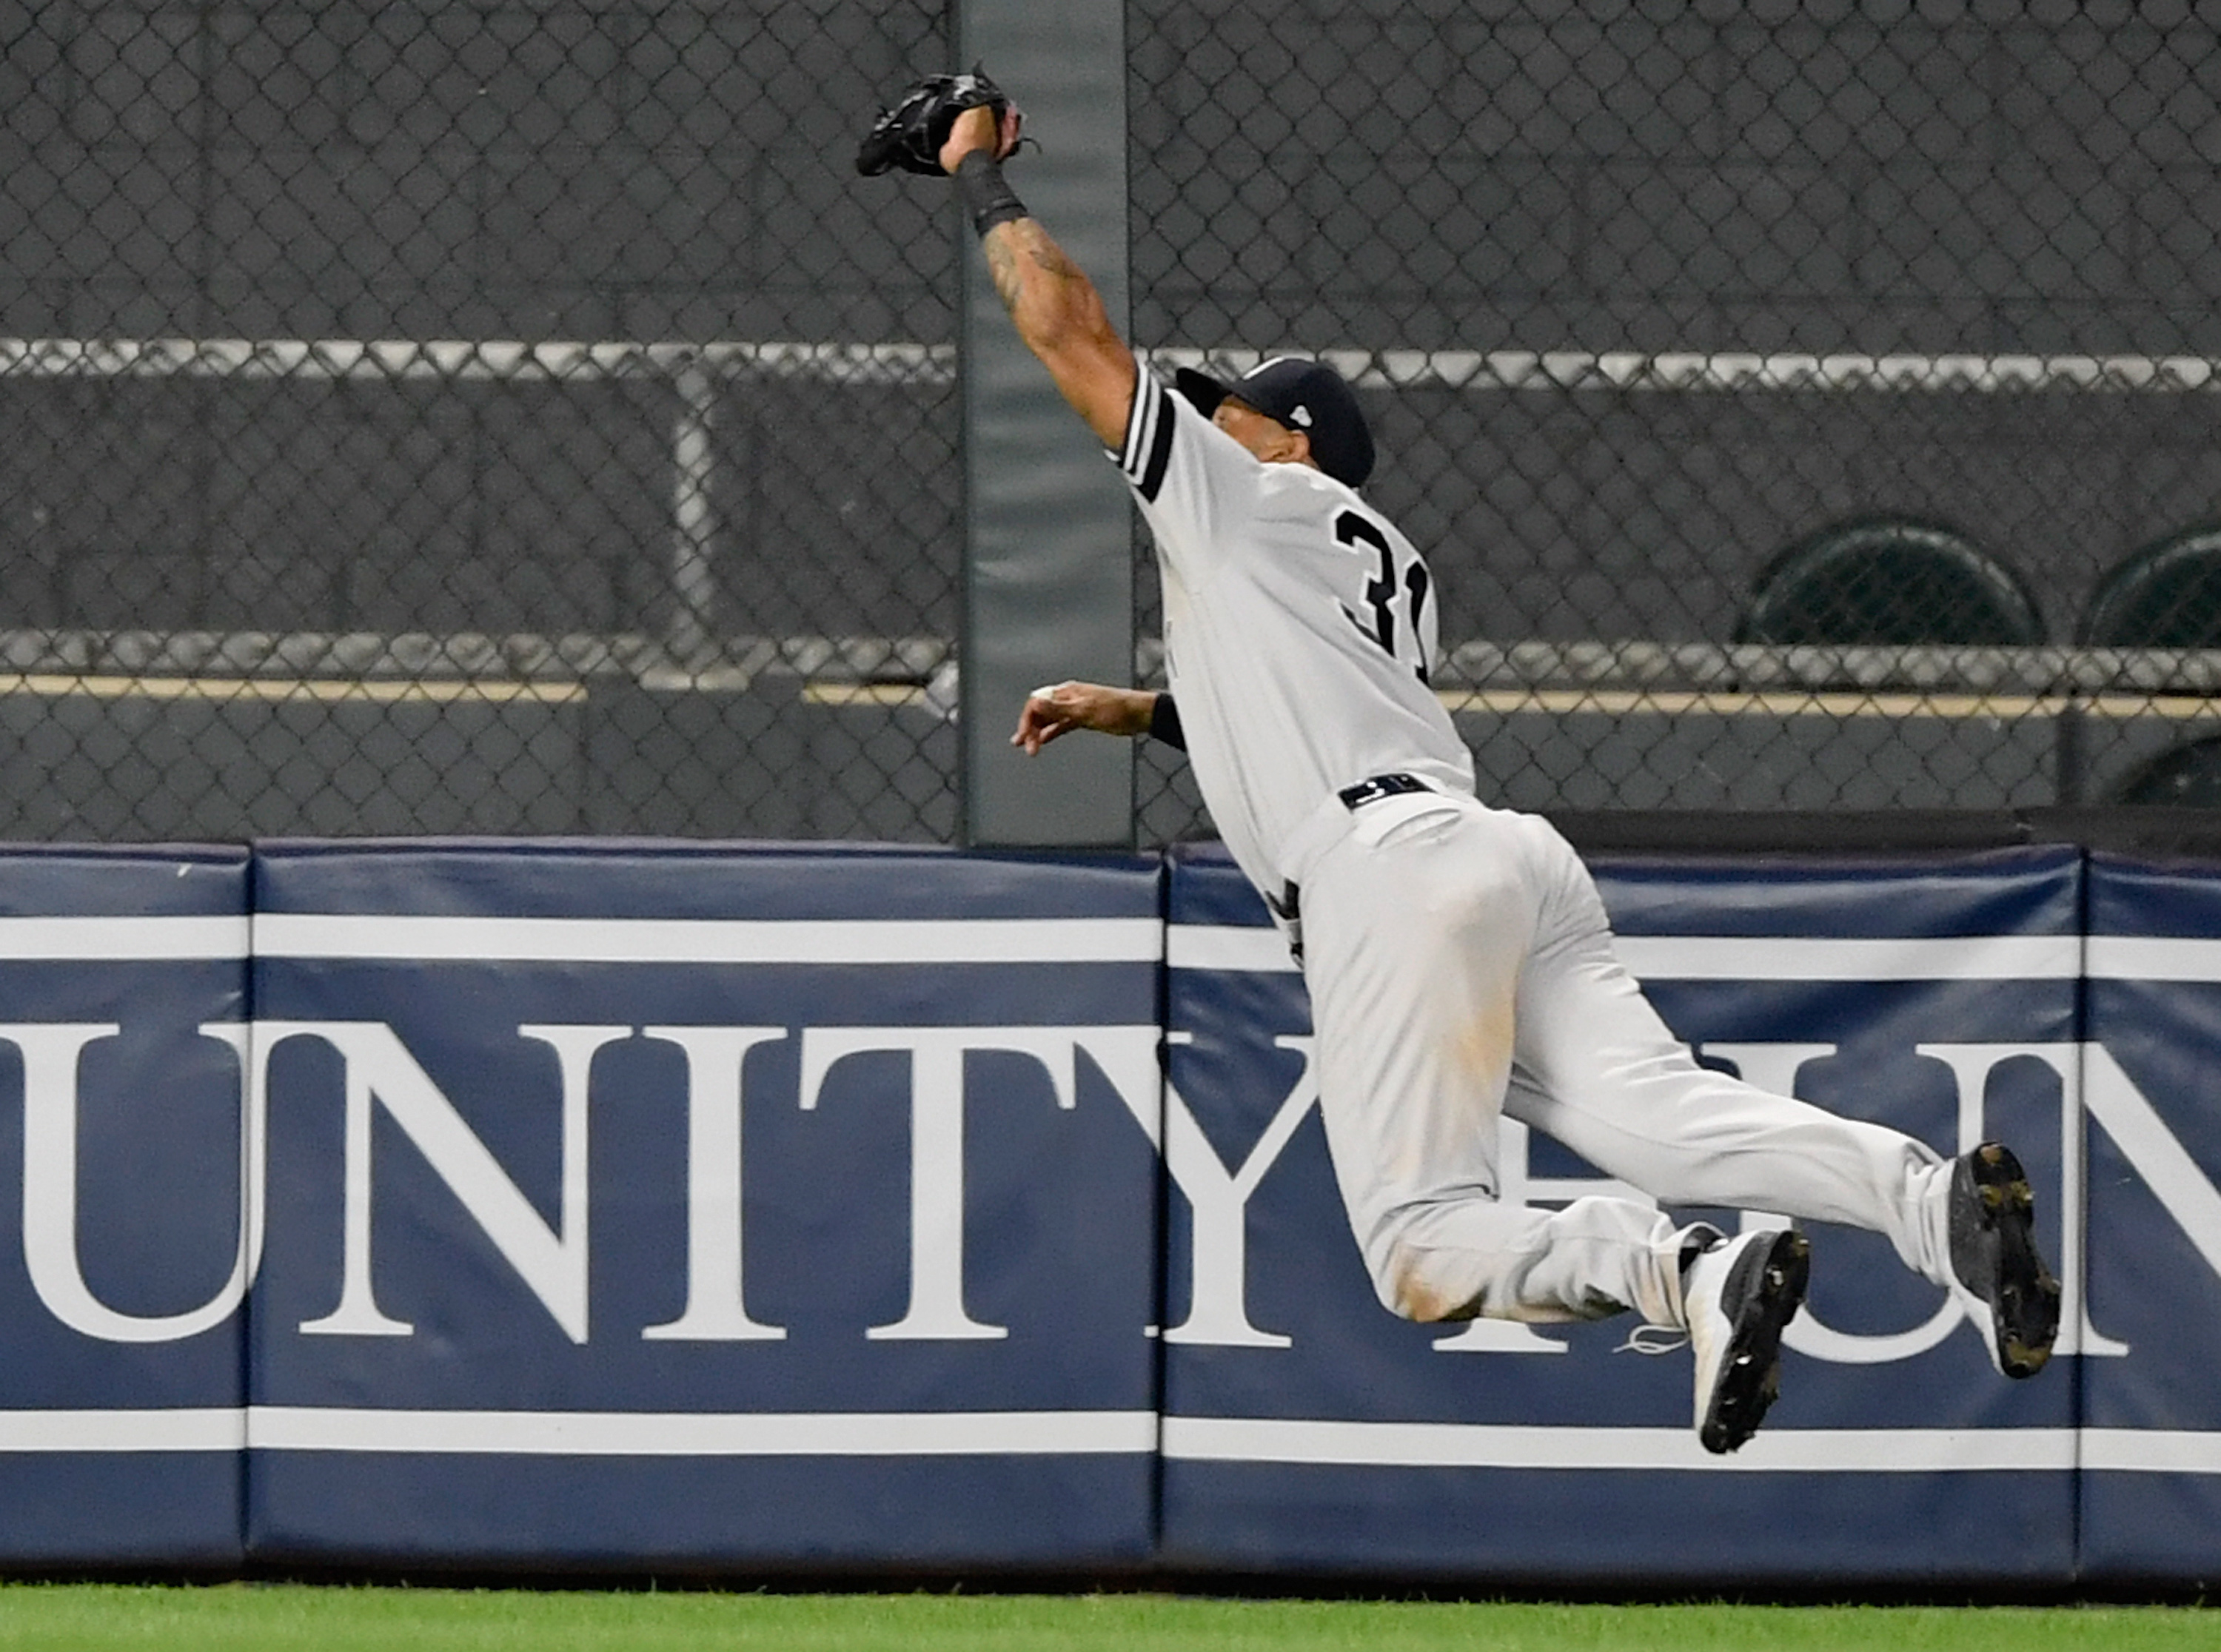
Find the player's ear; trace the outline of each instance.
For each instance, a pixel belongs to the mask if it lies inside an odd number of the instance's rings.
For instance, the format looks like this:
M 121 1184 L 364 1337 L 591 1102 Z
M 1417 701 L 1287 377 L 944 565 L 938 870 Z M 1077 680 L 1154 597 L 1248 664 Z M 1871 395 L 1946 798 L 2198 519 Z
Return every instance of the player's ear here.
M 1252 427 L 1255 439 L 1253 450 L 1258 458 L 1267 463 L 1303 462 L 1309 455 L 1309 438 L 1304 432 L 1267 416 L 1261 419 Z

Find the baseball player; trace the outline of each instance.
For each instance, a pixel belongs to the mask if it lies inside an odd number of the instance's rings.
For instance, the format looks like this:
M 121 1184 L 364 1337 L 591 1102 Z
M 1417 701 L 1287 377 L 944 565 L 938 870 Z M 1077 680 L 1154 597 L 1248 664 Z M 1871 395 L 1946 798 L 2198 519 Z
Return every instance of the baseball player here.
M 1769 1093 L 1695 1063 L 1619 963 L 1590 875 L 1547 821 L 1476 801 L 1472 758 L 1427 681 L 1438 634 L 1430 576 L 1417 549 L 1360 494 L 1374 460 L 1371 434 L 1348 387 L 1327 364 L 1294 356 L 1268 361 L 1228 384 L 1183 369 L 1173 389 L 1140 368 L 1089 281 L 1019 202 L 1000 170 L 1019 138 L 1018 114 L 983 75 L 923 80 L 867 140 L 858 165 L 952 174 L 1017 332 L 1120 469 L 1154 536 L 1162 582 L 1168 695 L 1069 682 L 1029 696 L 1012 739 L 1030 754 L 1072 729 L 1166 735 L 1185 745 L 1213 821 L 1298 951 L 1312 1006 L 1321 1107 L 1339 1189 L 1380 1300 L 1407 1318 L 1567 1321 L 1630 1312 L 1686 1335 L 1694 1354 L 1694 1423 L 1706 1449 L 1731 1452 L 1752 1435 L 1778 1391 L 1780 1338 L 1806 1288 L 1809 1241 L 1795 1229 L 1677 1225 L 1650 1204 L 1589 1196 L 1555 1211 L 1503 1202 L 1495 1158 L 1500 1113 L 1555 1136 L 1603 1171 L 1668 1204 L 1738 1207 L 1858 1225 L 1886 1234 L 1905 1264 L 1954 1294 L 2005 1375 L 2024 1378 L 2045 1364 L 2055 1335 L 2060 1289 L 2035 1245 L 2030 1188 L 2015 1158 L 1994 1142 L 1948 1161 L 1911 1137 Z

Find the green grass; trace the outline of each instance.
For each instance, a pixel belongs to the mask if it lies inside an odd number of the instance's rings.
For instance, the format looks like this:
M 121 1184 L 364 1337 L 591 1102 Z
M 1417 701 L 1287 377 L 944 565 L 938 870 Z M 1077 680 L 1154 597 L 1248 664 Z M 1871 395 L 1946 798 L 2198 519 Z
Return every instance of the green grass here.
M 13 1585 L 0 1587 L 0 1649 L 222 1649 L 226 1652 L 615 1652 L 614 1649 L 793 1649 L 795 1652 L 938 1651 L 1032 1652 L 1293 1652 L 1477 1647 L 1521 1652 L 2029 1652 L 2059 1647 L 2129 1652 L 2221 1647 L 2221 1611 L 2157 1607 L 1993 1608 L 1477 1605 L 1193 1599 L 1158 1596 L 799 1595 L 500 1591 L 237 1585 L 196 1587 Z

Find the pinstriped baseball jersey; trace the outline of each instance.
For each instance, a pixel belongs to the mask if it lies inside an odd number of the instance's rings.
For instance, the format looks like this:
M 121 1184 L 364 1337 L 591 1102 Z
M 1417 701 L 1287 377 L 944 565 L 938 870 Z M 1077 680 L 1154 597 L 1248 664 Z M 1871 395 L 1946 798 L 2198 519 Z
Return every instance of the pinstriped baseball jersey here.
M 1306 465 L 1261 462 L 1179 395 L 1142 371 L 1118 461 L 1154 537 L 1162 578 L 1167 668 L 1198 782 L 1220 834 L 1250 881 L 1273 893 L 1292 873 L 1281 857 L 1291 833 L 1330 795 L 1369 776 L 1402 770 L 1470 794 L 1474 780 L 1470 755 L 1427 682 L 1437 644 L 1437 616 L 1426 565 L 1407 539 L 1348 487 Z

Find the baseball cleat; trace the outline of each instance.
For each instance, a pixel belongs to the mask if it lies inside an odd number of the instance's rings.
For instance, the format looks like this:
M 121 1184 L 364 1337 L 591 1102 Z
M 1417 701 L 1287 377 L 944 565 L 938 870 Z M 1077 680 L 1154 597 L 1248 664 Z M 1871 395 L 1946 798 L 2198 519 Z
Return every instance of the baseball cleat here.
M 2043 1368 L 2050 1356 L 2061 1312 L 2061 1285 L 2043 1260 L 2035 1242 L 2032 1191 L 2023 1169 L 2011 1151 L 1994 1142 L 1982 1144 L 1955 1161 L 1949 1193 L 1949 1225 L 1952 1293 L 1980 1332 L 1994 1367 L 2009 1378 L 2027 1378 Z
M 1779 1392 L 1780 1336 L 1803 1300 L 1809 1277 L 1810 1242 L 1793 1229 L 1755 1230 L 1717 1243 L 1691 1260 L 1684 1276 L 1684 1302 L 1695 1365 L 1695 1425 L 1706 1450 L 1721 1455 L 1736 1450 L 1754 1435 Z

